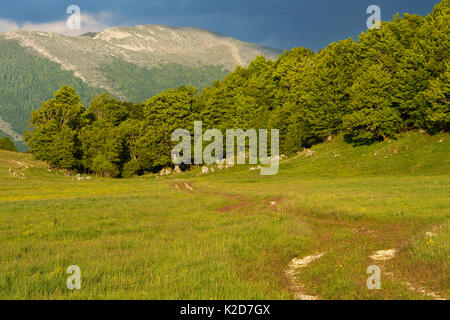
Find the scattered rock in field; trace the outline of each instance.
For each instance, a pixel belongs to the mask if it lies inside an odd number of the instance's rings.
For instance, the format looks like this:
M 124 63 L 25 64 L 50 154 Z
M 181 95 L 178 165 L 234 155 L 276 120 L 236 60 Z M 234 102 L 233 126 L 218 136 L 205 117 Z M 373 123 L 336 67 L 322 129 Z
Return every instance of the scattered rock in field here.
M 305 157 L 309 157 L 314 156 L 312 155 L 316 152 L 315 151 L 307 149 L 306 152 Z
M 276 156 L 271 159 L 271 162 L 280 161 L 281 161 L 286 158 L 287 158 L 287 156 L 283 154 L 282 155 Z
M 315 296 L 308 295 L 302 294 L 296 294 L 295 297 L 296 300 L 300 300 L 311 301 L 319 300 L 319 297 Z
M 321 253 L 321 254 L 309 256 L 305 257 L 301 259 L 294 258 L 291 262 L 290 267 L 294 268 L 295 269 L 302 268 L 308 266 L 308 265 L 316 260 L 320 259 L 324 254 L 325 253 Z
M 272 207 L 276 205 L 277 203 L 274 201 L 270 202 L 269 203 L 271 207 Z
M 398 251 L 397 249 L 388 249 L 386 250 L 380 250 L 371 255 L 370 258 L 376 261 L 385 261 L 393 259 Z
M 211 167 L 210 170 L 211 173 L 214 173 L 215 171 L 214 167 Z
M 436 234 L 432 232 L 426 232 L 425 235 L 426 236 L 431 238 L 435 236 L 436 236 Z
M 225 166 L 226 169 L 234 167 L 235 165 L 234 161 L 230 161 L 228 162 L 227 160 L 227 164 Z
M 260 170 L 262 167 L 260 165 L 256 167 L 252 167 L 251 166 L 250 171 Z
M 195 191 L 194 190 L 188 183 L 184 183 L 185 187 L 191 191 Z
M 204 174 L 208 174 L 209 172 L 209 168 L 205 166 L 203 166 L 201 170 L 201 173 Z
M 431 298 L 435 300 L 446 300 L 446 299 L 433 292 L 429 292 L 422 288 L 417 286 L 415 286 L 408 282 L 405 282 L 406 286 L 410 289 L 409 290 L 422 294 Z
M 223 164 L 219 164 L 217 167 L 218 170 L 223 170 L 224 169 L 224 165 Z
M 165 168 L 161 170 L 160 175 L 161 176 L 165 176 L 170 175 L 172 174 L 172 170 L 169 168 Z
M 311 157 L 315 152 L 315 151 L 308 149 L 304 148 L 302 152 L 297 152 L 297 155 L 304 155 L 306 157 Z
M 442 139 L 437 142 L 441 143 L 445 141 L 445 140 L 446 139 Z
M 327 138 L 327 141 L 331 141 L 332 140 L 332 136 L 330 134 Z
M 177 164 L 174 169 L 175 173 L 178 173 L 176 174 L 182 173 L 182 170 L 181 169 Z
M 23 172 L 22 173 L 23 168 L 19 168 L 13 169 L 15 168 L 10 168 L 8 173 L 14 177 L 21 179 L 27 179 L 27 178 Z

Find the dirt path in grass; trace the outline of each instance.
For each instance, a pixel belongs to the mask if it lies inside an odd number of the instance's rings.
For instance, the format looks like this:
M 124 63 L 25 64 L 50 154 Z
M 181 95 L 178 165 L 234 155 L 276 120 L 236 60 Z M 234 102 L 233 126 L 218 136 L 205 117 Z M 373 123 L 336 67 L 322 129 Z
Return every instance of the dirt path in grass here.
M 238 212 L 244 209 L 249 209 L 247 210 L 262 208 L 262 207 L 274 209 L 283 200 L 279 197 L 269 201 L 261 201 L 249 200 L 242 197 L 238 195 L 225 193 L 202 189 L 195 187 L 190 183 L 184 182 L 176 182 L 171 185 L 177 190 L 181 191 L 193 193 L 200 193 L 206 195 L 212 195 L 225 198 L 235 203 L 233 203 L 219 208 L 216 210 L 221 213 L 225 213 Z
M 8 160 L 9 162 L 14 164 L 16 166 L 8 170 L 11 175 L 17 178 L 24 179 L 28 178 L 27 177 L 25 174 L 25 170 L 30 169 L 28 168 L 33 168 L 34 166 L 30 164 L 28 164 L 24 162 L 13 160 Z
M 413 284 L 409 281 L 403 280 L 400 273 L 386 271 L 384 263 L 391 260 L 395 263 L 397 254 L 404 249 L 413 233 L 411 227 L 401 224 L 388 224 L 378 223 L 364 219 L 360 220 L 347 219 L 335 215 L 327 216 L 315 216 L 302 211 L 294 212 L 294 219 L 305 222 L 313 228 L 317 244 L 316 248 L 319 253 L 301 258 L 293 258 L 288 264 L 284 271 L 284 275 L 287 280 L 287 286 L 297 300 L 320 300 L 319 296 L 311 295 L 307 283 L 303 283 L 299 279 L 303 269 L 313 268 L 315 264 L 321 263 L 321 258 L 327 253 L 339 252 L 341 256 L 346 256 L 353 246 L 358 246 L 362 243 L 369 242 L 373 244 L 378 244 L 381 248 L 365 256 L 383 268 L 383 277 L 390 277 L 400 281 L 408 290 L 435 300 L 445 300 L 440 295 L 421 286 Z M 177 191 L 227 198 L 231 203 L 215 210 L 220 213 L 247 214 L 267 209 L 282 213 L 284 209 L 278 205 L 284 201 L 279 197 L 269 200 L 250 200 L 236 194 L 201 189 L 188 182 L 176 181 L 171 184 Z M 352 236 L 338 243 L 333 239 L 333 235 L 347 229 Z M 390 243 L 396 246 L 392 249 L 382 249 L 383 243 Z
M 383 264 L 383 262 L 395 259 L 399 251 L 398 249 L 393 248 L 391 249 L 378 250 L 369 256 L 373 261 Z M 412 283 L 405 281 L 401 282 L 411 291 L 416 293 L 427 297 L 434 300 L 447 300 L 438 294 L 432 291 L 427 290 L 420 286 L 411 284 Z M 394 274 L 391 272 L 384 272 L 385 276 L 394 277 Z
M 287 271 L 286 269 L 285 274 L 289 281 L 291 289 L 294 293 L 297 300 L 319 300 L 319 297 L 306 294 L 304 285 L 300 284 L 297 278 L 297 274 L 298 274 L 301 268 L 307 267 L 312 263 L 321 258 L 325 253 L 320 253 L 320 254 L 308 256 L 301 259 L 294 258 L 289 265 Z

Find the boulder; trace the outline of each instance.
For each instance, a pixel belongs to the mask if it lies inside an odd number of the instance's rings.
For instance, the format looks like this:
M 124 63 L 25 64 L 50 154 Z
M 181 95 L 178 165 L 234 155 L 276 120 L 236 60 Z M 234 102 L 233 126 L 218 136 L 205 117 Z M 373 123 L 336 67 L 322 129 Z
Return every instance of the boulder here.
M 205 166 L 203 166 L 201 170 L 201 173 L 204 174 L 208 174 L 209 172 L 209 168 Z
M 312 150 L 307 149 L 309 150 L 306 150 L 305 158 L 306 157 L 310 157 L 316 152 Z

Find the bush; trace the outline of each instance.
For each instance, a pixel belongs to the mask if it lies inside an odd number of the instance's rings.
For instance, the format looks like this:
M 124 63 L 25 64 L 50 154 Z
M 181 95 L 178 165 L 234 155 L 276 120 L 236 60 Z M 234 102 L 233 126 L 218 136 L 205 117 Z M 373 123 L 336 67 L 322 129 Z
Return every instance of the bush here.
M 125 164 L 122 171 L 122 177 L 127 178 L 131 177 L 137 174 L 141 169 L 141 167 L 139 162 L 137 159 L 133 159 L 125 163 Z
M 94 173 L 100 176 L 107 177 L 111 177 L 113 178 L 118 176 L 120 172 L 117 165 L 116 165 L 109 161 L 106 157 L 101 154 L 99 154 L 93 159 L 91 168 Z
M 399 113 L 396 109 L 388 107 L 377 109 L 365 109 L 359 110 L 343 117 L 343 129 L 347 132 L 346 139 L 356 144 L 366 144 L 381 140 L 388 137 L 393 137 L 402 126 L 402 120 Z

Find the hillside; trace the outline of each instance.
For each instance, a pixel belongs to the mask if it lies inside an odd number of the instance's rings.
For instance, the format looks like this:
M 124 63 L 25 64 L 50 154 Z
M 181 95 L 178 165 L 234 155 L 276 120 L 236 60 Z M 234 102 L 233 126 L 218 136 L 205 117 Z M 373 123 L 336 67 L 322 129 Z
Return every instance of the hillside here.
M 0 298 L 5 299 L 347 299 L 437 299 L 450 297 L 448 282 L 450 162 L 448 156 L 449 134 L 432 136 L 418 132 L 400 134 L 398 139 L 357 147 L 346 144 L 341 136 L 313 147 L 311 156 L 302 153 L 282 161 L 278 175 L 262 177 L 248 166 L 239 166 L 207 175 L 199 175 L 200 169 L 163 178 L 152 175 L 128 179 L 108 179 L 86 176 L 68 176 L 62 171 L 49 171 L 45 163 L 34 160 L 31 155 L 0 151 L 0 200 L 2 204 L 0 219 L 0 269 Z M 66 267 L 71 264 L 80 265 L 83 276 L 83 290 L 71 292 L 65 289 Z M 382 290 L 368 290 L 366 268 L 375 264 L 382 269 Z M 396 254 L 380 261 L 374 252 L 390 249 Z
M 270 59 L 276 59 L 282 51 L 244 42 L 205 30 L 190 28 L 177 28 L 153 25 L 130 28 L 110 28 L 100 33 L 74 37 L 45 32 L 17 31 L 0 34 L 0 47 L 1 81 L 5 82 L 0 93 L 0 117 L 9 124 L 13 132 L 8 133 L 0 127 L 2 131 L 18 141 L 17 136 L 21 135 L 31 110 L 37 109 L 41 102 L 51 97 L 51 92 L 56 91 L 63 83 L 77 88 L 84 101 L 90 100 L 94 94 L 105 90 L 120 98 L 136 102 L 142 101 L 159 92 L 169 88 L 175 88 L 181 85 L 192 85 L 199 88 L 212 84 L 212 80 L 220 80 L 237 66 L 245 66 L 258 55 L 264 55 Z
M 450 0 L 446 0 L 436 6 L 431 14 L 425 17 L 413 15 L 395 16 L 392 21 L 383 22 L 380 29 L 367 30 L 359 36 L 358 41 L 348 39 L 331 44 L 317 53 L 305 48 L 296 48 L 284 52 L 275 62 L 258 55 L 247 67 L 237 68 L 223 79 L 201 90 L 190 86 L 166 90 L 150 98 L 143 104 L 124 103 L 103 95 L 93 100 L 86 113 L 76 89 L 66 86 L 62 87 L 32 115 L 27 143 L 36 159 L 45 160 L 53 167 L 72 169 L 82 173 L 89 173 L 118 178 L 157 172 L 164 168 L 173 166 L 171 152 L 177 143 L 170 139 L 175 130 L 184 128 L 191 132 L 194 122 L 202 121 L 202 128 L 215 128 L 224 133 L 229 129 L 274 129 L 279 131 L 279 151 L 289 156 L 327 140 L 330 136 L 343 135 L 346 142 L 352 145 L 365 145 L 396 138 L 397 134 L 413 130 L 420 130 L 433 134 L 450 130 L 449 88 L 450 70 L 447 41 L 440 41 L 447 33 L 449 25 L 444 23 L 450 15 Z M 103 70 L 137 95 L 146 95 L 134 85 L 139 83 L 132 75 L 140 73 L 124 62 Z M 174 65 L 166 65 L 166 71 L 147 74 L 148 82 L 172 73 L 184 78 Z M 65 114 L 71 114 L 73 121 L 67 121 Z M 114 37 L 126 37 L 121 33 L 114 33 Z M 192 162 L 184 158 L 184 163 L 188 165 Z
M 47 59 L 31 54 L 30 50 L 22 47 L 14 41 L 0 40 L 0 82 L 0 130 L 15 141 L 19 147 L 23 147 L 22 136 L 23 130 L 31 112 L 41 106 L 42 102 L 52 96 L 55 89 L 65 84 L 69 84 L 79 91 L 84 103 L 88 103 L 96 94 L 102 92 L 102 89 L 90 87 L 81 80 L 74 77 L 72 72 L 62 69 L 57 63 L 49 61 Z

